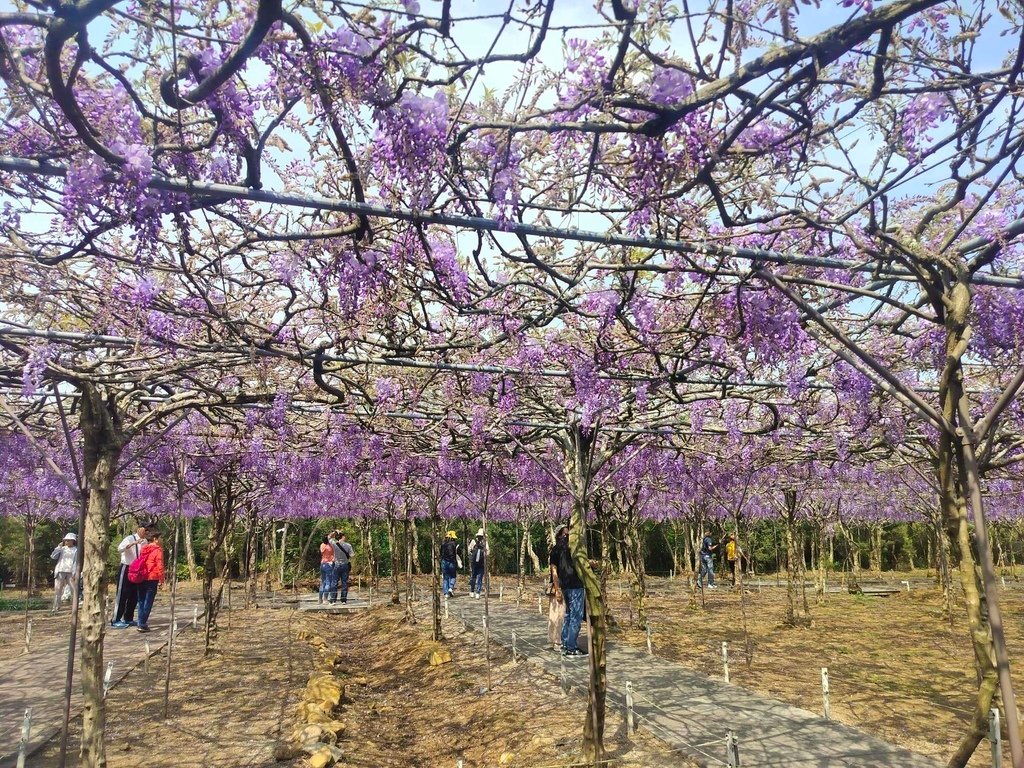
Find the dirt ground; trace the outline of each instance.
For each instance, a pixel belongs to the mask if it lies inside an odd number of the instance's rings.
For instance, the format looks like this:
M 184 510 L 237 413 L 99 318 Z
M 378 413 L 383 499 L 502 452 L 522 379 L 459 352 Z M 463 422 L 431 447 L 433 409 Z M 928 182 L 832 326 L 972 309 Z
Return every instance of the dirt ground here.
M 401 608 L 386 606 L 363 614 L 339 615 L 301 613 L 286 609 L 237 609 L 224 619 L 215 655 L 204 659 L 201 633 L 183 632 L 175 642 L 168 719 L 163 717 L 163 676 L 166 656 L 153 656 L 147 670 L 141 666 L 109 692 L 107 747 L 109 768 L 158 768 L 288 766 L 308 766 L 306 759 L 276 763 L 273 749 L 294 729 L 297 700 L 313 666 L 314 650 L 297 636 L 301 630 L 321 636 L 343 653 L 342 678 L 346 688 L 340 717 L 347 725 L 337 744 L 345 752 L 344 765 L 413 768 L 454 764 L 461 758 L 466 768 L 503 765 L 521 768 L 564 768 L 577 764 L 585 709 L 583 696 L 562 697 L 557 681 L 493 648 L 491 655 L 491 689 L 486 691 L 487 666 L 478 635 L 464 632 L 453 622 L 446 626 L 453 662 L 432 668 L 426 660 L 431 647 L 428 624 L 405 624 Z M 606 742 L 614 765 L 630 768 L 695 765 L 643 731 L 628 740 L 617 714 L 609 710 Z M 29 768 L 52 768 L 57 765 L 58 746 L 56 738 L 28 761 Z M 77 745 L 79 720 L 71 733 L 71 745 Z M 15 618 L 0 618 L 0 629 Z M 0 652 L 16 652 L 15 642 Z
M 822 604 L 816 604 L 813 589 L 807 594 L 813 622 L 811 627 L 785 627 L 786 587 L 747 588 L 746 617 L 753 659 L 747 664 L 739 593 L 720 583 L 718 590 L 705 592 L 706 607 L 689 610 L 690 591 L 684 580 L 653 579 L 647 605 L 655 653 L 719 679 L 723 676 L 722 642 L 728 642 L 731 682 L 820 714 L 823 710 L 821 668 L 828 667 L 832 718 L 874 734 L 888 741 L 940 759 L 946 759 L 966 730 L 976 688 L 973 656 L 962 606 L 951 624 L 941 616 L 941 592 L 936 588 L 918 588 L 885 597 L 828 594 Z M 1009 587 L 1000 591 L 1016 691 L 1024 691 L 1024 633 L 1020 617 L 1024 614 L 1024 588 L 1008 580 Z M 614 584 L 610 590 L 614 614 L 623 625 L 614 637 L 645 649 L 647 633 L 627 626 L 630 616 L 627 599 Z M 992 764 L 988 741 L 983 741 L 970 765 L 985 766 Z M 896 585 L 907 576 L 885 573 Z

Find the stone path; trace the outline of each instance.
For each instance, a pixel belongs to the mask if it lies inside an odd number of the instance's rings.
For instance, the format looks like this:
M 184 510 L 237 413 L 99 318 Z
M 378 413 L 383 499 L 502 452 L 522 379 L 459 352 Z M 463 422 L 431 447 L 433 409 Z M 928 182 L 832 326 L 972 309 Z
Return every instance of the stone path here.
M 25 709 L 32 707 L 32 723 L 29 742 L 29 752 L 36 750 L 60 732 L 63 720 L 64 684 L 67 662 L 68 626 L 63 624 L 58 632 L 46 635 L 37 622 L 29 652 L 0 661 L 0 768 L 15 766 Z M 132 628 L 117 630 L 107 629 L 104 641 L 104 661 L 114 663 L 111 684 L 116 684 L 145 658 L 145 642 L 149 641 L 151 654 L 158 655 L 168 640 L 169 606 L 166 602 L 166 594 L 162 592 L 150 620 L 151 633 L 143 634 Z M 191 626 L 194 603 L 179 599 L 175 609 L 179 634 Z M 81 712 L 80 649 L 76 655 L 71 714 L 73 720 Z M 69 755 L 74 754 L 77 747 L 69 744 Z M 203 608 L 196 603 L 200 615 Z M 69 759 L 69 766 L 77 761 Z
M 836 722 L 733 685 L 717 681 L 672 662 L 611 641 L 608 645 L 608 706 L 624 707 L 626 683 L 631 681 L 639 727 L 646 728 L 674 748 L 707 766 L 728 766 L 726 737 L 731 730 L 737 738 L 740 764 L 747 768 L 938 768 L 940 763 Z M 565 659 L 547 647 L 547 615 L 539 615 L 535 605 L 518 609 L 514 602 L 499 602 L 492 597 L 489 606 L 489 627 L 492 640 L 510 648 L 514 631 L 517 651 L 548 672 L 560 677 L 563 670 L 571 688 L 586 694 L 589 674 L 586 657 Z M 458 597 L 449 602 L 449 616 L 475 629 L 481 629 L 484 601 Z

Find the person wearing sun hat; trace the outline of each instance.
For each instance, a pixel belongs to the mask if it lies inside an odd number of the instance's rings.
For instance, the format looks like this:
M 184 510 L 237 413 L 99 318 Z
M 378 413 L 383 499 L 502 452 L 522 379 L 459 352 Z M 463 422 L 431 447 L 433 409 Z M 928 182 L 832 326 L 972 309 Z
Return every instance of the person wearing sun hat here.
M 485 530 L 482 526 L 478 531 L 474 539 L 470 542 L 468 551 L 471 565 L 470 590 L 471 597 L 479 599 L 483 590 L 484 576 L 486 569 L 486 560 L 489 555 L 489 544 L 486 537 Z
M 77 534 L 69 532 L 63 538 L 61 543 L 51 552 L 51 559 L 56 561 L 54 572 L 54 597 L 51 612 L 56 613 L 65 599 L 70 599 L 71 591 L 75 589 L 78 571 L 78 557 Z
M 454 597 L 454 591 L 456 582 L 457 570 L 460 558 L 458 536 L 455 530 L 449 530 L 446 534 L 440 548 L 442 580 L 442 592 L 445 597 Z

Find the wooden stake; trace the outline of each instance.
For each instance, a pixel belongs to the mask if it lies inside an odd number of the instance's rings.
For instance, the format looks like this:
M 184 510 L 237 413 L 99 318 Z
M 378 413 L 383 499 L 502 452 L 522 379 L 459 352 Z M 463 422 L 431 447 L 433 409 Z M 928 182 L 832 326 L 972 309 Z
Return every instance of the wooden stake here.
M 114 665 L 113 661 L 109 661 L 107 664 L 103 680 L 103 696 L 106 697 L 112 682 Z
M 32 620 L 29 618 L 26 624 L 25 637 L 25 652 L 28 653 L 30 649 L 30 647 L 32 636 Z
M 821 669 L 821 681 L 823 701 L 824 718 L 831 719 L 830 706 L 830 692 L 828 668 L 823 666 Z
M 723 664 L 724 678 L 726 683 L 730 683 L 730 677 L 728 653 L 728 643 L 723 641 L 721 648 Z
M 31 729 L 32 717 L 32 708 L 30 707 L 25 710 L 18 749 L 16 768 L 25 768 L 25 764 L 27 756 L 27 752 Z
M 630 735 L 636 731 L 636 724 L 634 714 L 633 686 L 631 681 L 626 681 L 626 688 L 625 700 L 626 708 L 626 714 L 627 734 Z
M 994 708 L 990 710 L 989 725 L 989 737 L 991 745 L 992 759 L 992 764 L 993 768 L 1001 768 L 1002 764 L 1002 753 L 1001 736 L 1000 715 L 998 709 Z
M 647 649 L 648 655 L 653 655 L 652 638 L 650 624 L 646 628 L 646 635 Z
M 727 734 L 726 742 L 727 750 L 727 765 L 731 768 L 739 768 L 740 764 L 740 760 L 738 746 L 738 741 L 733 731 L 729 730 Z

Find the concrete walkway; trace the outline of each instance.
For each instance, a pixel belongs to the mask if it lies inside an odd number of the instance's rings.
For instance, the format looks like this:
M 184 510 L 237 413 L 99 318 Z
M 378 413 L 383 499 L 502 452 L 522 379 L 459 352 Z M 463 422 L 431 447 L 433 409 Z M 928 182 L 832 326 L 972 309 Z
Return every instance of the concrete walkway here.
M 7 768 L 16 764 L 17 755 L 25 709 L 32 707 L 32 721 L 29 743 L 29 755 L 60 732 L 63 723 L 64 685 L 67 661 L 69 623 L 61 624 L 59 632 L 45 633 L 36 619 L 30 652 L 0 661 L 0 768 Z M 159 656 L 169 637 L 169 608 L 165 595 L 161 595 L 150 619 L 151 633 L 143 634 L 132 628 L 117 630 L 108 628 L 104 637 L 104 662 L 113 662 L 111 686 L 116 684 L 145 659 L 145 642 L 149 642 L 151 653 Z M 194 604 L 200 615 L 199 624 L 202 628 L 202 606 L 179 598 L 176 608 L 178 634 L 191 627 Z M 81 714 L 80 645 L 75 661 L 71 714 L 72 720 Z M 77 763 L 77 745 L 69 744 L 69 766 Z
M 627 681 L 631 682 L 639 728 L 646 728 L 674 748 L 707 766 L 728 766 L 727 736 L 730 730 L 737 736 L 740 765 L 751 768 L 938 768 L 940 763 L 847 726 L 736 686 L 717 681 L 675 663 L 618 643 L 608 642 L 608 704 L 612 707 L 624 707 Z M 492 597 L 489 606 L 489 633 L 492 640 L 510 648 L 514 631 L 517 652 L 556 677 L 564 673 L 570 687 L 585 694 L 588 688 L 589 672 L 586 657 L 564 659 L 547 645 L 547 614 L 539 615 L 535 602 L 518 609 L 514 602 L 499 602 Z M 458 597 L 449 602 L 449 617 L 481 630 L 484 601 Z

